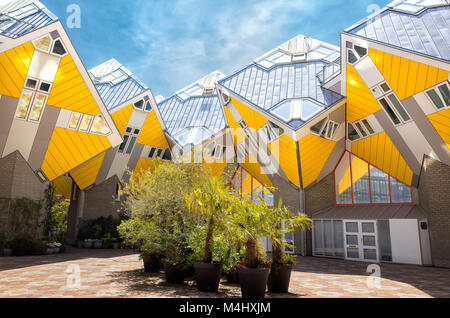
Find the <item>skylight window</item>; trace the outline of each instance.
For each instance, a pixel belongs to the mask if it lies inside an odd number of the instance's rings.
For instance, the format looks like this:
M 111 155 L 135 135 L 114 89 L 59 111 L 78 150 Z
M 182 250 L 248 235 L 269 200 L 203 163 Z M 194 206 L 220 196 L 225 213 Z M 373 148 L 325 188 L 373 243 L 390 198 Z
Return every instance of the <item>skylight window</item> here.
M 203 127 L 190 127 L 192 128 L 187 128 L 183 130 L 179 133 L 174 136 L 174 137 L 178 142 L 181 146 L 186 146 L 184 145 L 192 144 L 196 145 L 211 137 L 212 133 L 207 129 Z
M 324 107 L 310 99 L 297 99 L 293 100 L 288 100 L 283 102 L 278 106 L 271 110 L 272 113 L 279 118 L 288 123 L 294 120 L 298 120 L 307 121 L 322 111 Z
M 276 51 L 267 57 L 257 62 L 261 65 L 266 68 L 270 68 L 276 64 L 289 63 L 290 63 L 292 59 L 291 54 L 286 53 L 282 51 Z

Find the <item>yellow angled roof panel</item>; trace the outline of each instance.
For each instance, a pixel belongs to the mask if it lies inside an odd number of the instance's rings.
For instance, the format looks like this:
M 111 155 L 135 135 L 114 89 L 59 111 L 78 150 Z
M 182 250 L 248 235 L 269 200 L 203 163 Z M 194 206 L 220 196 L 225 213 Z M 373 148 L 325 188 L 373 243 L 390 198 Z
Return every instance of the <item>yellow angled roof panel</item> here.
M 381 51 L 375 49 L 369 48 L 369 55 L 377 67 L 400 100 L 403 100 L 440 83 L 447 80 L 449 76 L 449 72 L 435 67 L 402 57 L 394 55 Z
M 129 105 L 111 114 L 111 116 L 119 131 L 122 136 L 124 133 L 132 113 L 134 109 L 133 105 Z
M 169 146 L 165 135 L 162 129 L 159 121 L 154 110 L 148 114 L 144 124 L 141 132 L 137 141 L 137 143 L 153 147 L 162 148 L 168 148 Z
M 34 51 L 34 47 L 30 41 L 25 44 L 18 46 L 0 54 L 0 95 L 3 95 L 18 98 L 20 97 L 28 71 Z
M 93 184 L 94 184 L 106 154 L 106 151 L 81 166 L 71 171 L 70 174 L 81 190 L 83 190 Z
M 311 134 L 310 134 L 300 140 L 299 144 L 303 184 L 304 188 L 308 187 L 312 183 L 316 180 L 323 168 L 325 164 L 332 152 L 335 146 L 336 142 Z
M 61 60 L 48 100 L 47 104 L 53 106 L 95 116 L 101 113 L 101 111 L 90 91 L 73 59 L 70 55 L 66 55 Z
M 385 132 L 383 132 L 378 134 L 352 143 L 352 152 L 357 156 L 368 162 L 372 165 L 407 185 L 411 187 L 413 172 L 406 162 L 389 137 Z M 376 160 L 375 158 L 371 153 L 376 152 Z
M 268 119 L 264 116 L 232 97 L 231 96 L 231 100 L 233 104 L 236 108 L 248 126 L 253 132 L 258 130 L 264 126 L 268 123 Z
M 62 128 L 56 127 L 52 135 L 41 169 L 50 181 L 51 181 L 77 167 L 111 147 L 108 138 L 104 136 L 76 131 Z
M 281 168 L 284 172 L 290 181 L 300 189 L 300 180 L 299 175 L 298 160 L 296 142 L 291 138 L 285 135 L 282 136 L 282 137 L 270 144 L 268 146 L 275 158 L 278 162 Z
M 66 199 L 71 199 L 72 188 L 73 182 L 71 178 L 69 177 L 61 177 L 52 182 L 55 187 L 55 195 L 60 195 L 64 197 Z
M 450 150 L 450 109 L 446 109 L 444 110 L 443 110 L 428 116 L 428 118 L 447 146 Z
M 365 83 L 356 70 L 353 66 L 348 64 L 347 67 L 347 121 L 354 122 L 370 115 L 382 109 L 381 107 Z

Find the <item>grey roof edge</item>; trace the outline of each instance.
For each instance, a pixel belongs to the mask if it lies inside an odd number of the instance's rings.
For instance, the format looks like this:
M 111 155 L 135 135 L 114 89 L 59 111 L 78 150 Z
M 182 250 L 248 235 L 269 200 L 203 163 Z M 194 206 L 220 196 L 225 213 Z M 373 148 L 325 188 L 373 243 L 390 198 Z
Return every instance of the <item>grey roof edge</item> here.
M 450 59 L 448 60 L 437 57 L 412 50 L 400 46 L 396 46 L 389 43 L 383 42 L 365 37 L 355 34 L 343 32 L 340 33 L 343 35 L 351 36 L 357 38 L 366 40 L 366 41 L 386 46 L 391 48 L 400 50 L 404 52 L 427 58 L 437 61 L 445 63 L 449 63 Z

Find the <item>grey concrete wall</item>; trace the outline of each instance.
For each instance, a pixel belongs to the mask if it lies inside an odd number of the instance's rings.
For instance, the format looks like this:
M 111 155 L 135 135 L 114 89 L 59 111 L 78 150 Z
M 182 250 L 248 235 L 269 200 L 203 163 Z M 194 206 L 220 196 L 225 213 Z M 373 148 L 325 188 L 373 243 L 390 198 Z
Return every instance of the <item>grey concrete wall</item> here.
M 449 193 L 450 185 L 450 166 L 429 157 L 425 155 L 422 171 L 419 182 L 419 186 L 420 204 L 427 213 L 430 234 L 433 265 L 440 267 L 445 267 L 450 268 L 450 197 Z
M 105 217 L 112 216 L 118 219 L 120 217 L 117 211 L 121 208 L 121 203 L 115 200 L 113 197 L 115 193 L 116 185 L 120 182 L 116 175 L 111 178 L 87 191 L 85 189 L 85 198 L 83 212 L 83 219 L 88 220 L 96 219 L 100 217 Z
M 13 121 L 17 107 L 18 103 L 18 99 L 13 97 L 5 96 L 1 96 L 0 101 L 0 158 L 2 156 L 8 137 Z

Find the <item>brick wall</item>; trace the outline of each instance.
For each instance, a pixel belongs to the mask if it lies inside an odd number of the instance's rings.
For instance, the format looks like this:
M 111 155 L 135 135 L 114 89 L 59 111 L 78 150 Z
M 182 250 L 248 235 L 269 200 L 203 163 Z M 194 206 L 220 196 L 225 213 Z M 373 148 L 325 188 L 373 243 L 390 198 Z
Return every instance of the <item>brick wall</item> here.
M 308 215 L 310 215 L 326 208 L 331 207 L 335 205 L 334 188 L 334 174 L 332 173 L 326 177 L 306 191 L 305 196 L 305 209 Z
M 450 166 L 444 164 L 429 157 L 425 156 L 419 183 L 419 193 L 421 205 L 427 213 L 428 218 L 431 242 L 432 256 L 434 265 L 440 267 L 450 267 L 450 176 Z
M 114 196 L 116 189 L 116 185 L 118 184 L 119 180 L 117 176 L 114 176 L 109 179 L 89 190 L 85 191 L 85 198 L 83 214 L 83 219 L 88 220 L 96 219 L 100 217 L 105 217 L 112 216 L 118 219 L 119 215 L 116 211 L 121 208 L 121 203 L 114 200 L 113 196 Z

